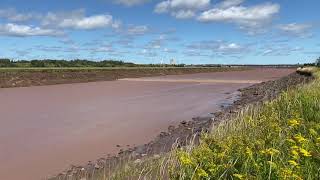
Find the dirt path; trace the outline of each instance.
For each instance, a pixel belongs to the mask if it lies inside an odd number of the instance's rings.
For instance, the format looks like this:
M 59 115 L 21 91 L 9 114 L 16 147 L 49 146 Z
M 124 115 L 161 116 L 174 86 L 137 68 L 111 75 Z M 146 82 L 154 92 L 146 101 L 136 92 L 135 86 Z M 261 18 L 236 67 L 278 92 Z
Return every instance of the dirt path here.
M 273 80 L 292 73 L 292 69 L 257 69 L 248 71 L 207 73 L 176 76 L 168 76 L 130 80 L 86 83 L 9 89 L 0 89 L 0 98 L 3 103 L 0 104 L 1 123 L 0 132 L 0 179 L 12 180 L 19 179 L 31 180 L 44 178 L 48 175 L 52 175 L 62 171 L 72 164 L 84 164 L 89 160 L 105 157 L 109 154 L 116 154 L 120 149 L 124 149 L 149 142 L 171 125 L 177 125 L 182 121 L 198 116 L 207 116 L 208 112 L 216 112 L 222 104 L 231 103 L 235 94 L 239 88 L 245 88 L 257 82 Z

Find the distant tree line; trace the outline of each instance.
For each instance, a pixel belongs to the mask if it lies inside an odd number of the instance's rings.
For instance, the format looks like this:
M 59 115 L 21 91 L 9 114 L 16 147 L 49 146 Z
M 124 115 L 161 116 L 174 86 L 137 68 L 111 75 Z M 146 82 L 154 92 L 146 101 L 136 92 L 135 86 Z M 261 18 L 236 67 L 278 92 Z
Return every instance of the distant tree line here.
M 317 59 L 316 60 L 314 63 L 306 63 L 302 65 L 306 66 L 316 66 L 320 67 L 320 57 Z
M 54 68 L 59 67 L 161 67 L 182 67 L 186 66 L 183 64 L 175 65 L 171 65 L 149 64 L 145 65 L 128 62 L 113 60 L 94 61 L 75 59 L 77 60 L 53 60 L 49 59 L 41 60 L 29 60 L 31 61 L 21 60 L 13 61 L 9 59 L 0 59 L 0 67 L 27 67 L 25 68 L 32 67 Z

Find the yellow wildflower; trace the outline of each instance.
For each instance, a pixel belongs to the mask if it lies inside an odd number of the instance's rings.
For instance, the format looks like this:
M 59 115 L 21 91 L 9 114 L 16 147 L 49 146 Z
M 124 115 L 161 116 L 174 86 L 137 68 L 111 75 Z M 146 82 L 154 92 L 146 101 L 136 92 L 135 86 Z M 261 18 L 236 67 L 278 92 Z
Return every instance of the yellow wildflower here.
M 301 154 L 306 157 L 310 157 L 311 156 L 310 152 L 309 152 L 306 150 L 302 148 L 299 149 Z
M 295 149 L 296 149 L 296 150 L 300 148 L 297 146 L 293 146 L 290 148 Z
M 285 169 L 281 171 L 283 172 L 281 173 L 283 178 L 286 179 L 292 179 L 301 180 L 303 179 L 299 176 L 293 173 L 293 171 L 289 169 Z
M 197 171 L 197 175 L 200 177 L 208 177 L 208 174 L 202 169 L 198 169 Z
M 308 140 L 306 139 L 300 134 L 296 135 L 294 138 L 300 143 L 302 143 Z
M 269 155 L 273 155 L 272 156 L 279 153 L 279 151 L 278 150 L 273 148 L 269 148 L 269 149 L 264 150 L 266 151 L 261 151 L 264 153 Z
M 288 141 L 288 142 L 293 144 L 297 143 L 292 139 L 291 138 L 286 140 Z
M 293 173 L 292 170 L 288 169 L 283 169 L 282 171 L 282 175 L 284 178 L 291 177 Z
M 311 128 L 312 129 L 309 129 L 310 134 L 313 136 L 317 136 L 318 134 L 315 130 Z
M 187 156 L 189 155 L 183 154 L 181 154 L 179 158 L 182 164 L 185 165 L 191 165 L 192 163 L 191 159 Z
M 241 174 L 233 174 L 233 176 L 241 180 L 246 178 L 245 177 L 245 176 Z
M 291 153 L 294 159 L 299 159 L 299 153 L 295 150 L 291 150 Z
M 246 154 L 250 157 L 254 156 L 253 155 L 253 154 L 252 150 L 248 147 L 246 147 Z
M 298 163 L 294 160 L 289 160 L 288 163 L 293 166 L 298 166 Z
M 296 119 L 291 119 L 293 120 L 289 120 L 288 123 L 290 127 L 294 127 L 300 125 L 300 121 Z

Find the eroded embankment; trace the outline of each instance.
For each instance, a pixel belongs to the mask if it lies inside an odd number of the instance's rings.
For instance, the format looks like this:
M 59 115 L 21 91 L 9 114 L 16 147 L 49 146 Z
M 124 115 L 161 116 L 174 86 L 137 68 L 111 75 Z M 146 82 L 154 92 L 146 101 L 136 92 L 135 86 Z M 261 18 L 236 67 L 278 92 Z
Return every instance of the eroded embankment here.
M 244 70 L 248 68 L 107 68 L 103 69 L 93 68 L 81 69 L 83 68 L 63 69 L 40 69 L 18 69 L 10 68 L 8 69 L 0 69 L 0 88 L 22 87 L 35 86 L 62 84 L 80 83 L 100 81 L 111 81 L 124 78 L 131 78 L 146 77 L 168 75 L 179 75 L 186 74 L 203 73 L 214 72 L 235 71 Z
M 95 162 L 91 162 L 85 166 L 74 166 L 70 169 L 62 173 L 58 176 L 51 179 L 80 179 L 84 177 L 91 178 L 101 173 L 105 175 L 111 174 L 118 164 L 131 160 L 139 160 L 148 157 L 157 156 L 160 154 L 168 152 L 171 150 L 173 144 L 177 144 L 180 146 L 184 146 L 190 137 L 203 131 L 209 131 L 213 124 L 217 124 L 230 118 L 243 108 L 250 104 L 262 102 L 276 98 L 281 92 L 297 85 L 311 81 L 314 78 L 310 76 L 304 76 L 294 73 L 277 80 L 260 83 L 240 90 L 241 94 L 238 100 L 235 101 L 231 106 L 223 107 L 221 111 L 213 113 L 214 117 L 198 118 L 194 118 L 193 121 L 183 122 L 177 127 L 169 127 L 167 132 L 161 133 L 155 140 L 144 145 L 129 149 L 125 151 L 121 151 L 117 157 L 102 158 Z

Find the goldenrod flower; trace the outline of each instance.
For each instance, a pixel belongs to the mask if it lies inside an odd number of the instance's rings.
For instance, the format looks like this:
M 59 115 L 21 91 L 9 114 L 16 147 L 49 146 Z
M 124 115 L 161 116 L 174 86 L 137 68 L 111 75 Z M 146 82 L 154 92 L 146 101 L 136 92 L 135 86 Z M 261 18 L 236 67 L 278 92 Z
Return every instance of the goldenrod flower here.
M 233 176 L 241 180 L 246 178 L 245 177 L 245 176 L 241 174 L 233 174 Z
M 270 155 L 272 155 L 272 156 L 279 153 L 279 151 L 278 150 L 273 148 L 268 148 L 270 149 L 267 149 L 263 151 L 260 152 Z
M 198 169 L 197 171 L 197 175 L 200 177 L 208 177 L 209 175 L 202 169 Z
M 295 150 L 291 150 L 291 153 L 294 159 L 299 159 L 299 153 Z
M 295 149 L 296 149 L 296 150 L 300 148 L 297 146 L 293 146 L 290 148 Z
M 309 152 L 306 150 L 302 148 L 299 149 L 301 154 L 306 157 L 310 157 L 311 156 L 310 152 Z
M 297 143 L 292 139 L 287 139 L 288 142 L 293 144 Z
M 296 135 L 294 138 L 300 143 L 302 143 L 308 140 L 306 139 L 300 134 Z
M 300 121 L 296 119 L 291 119 L 293 120 L 289 120 L 288 123 L 290 127 L 294 127 L 300 125 Z
M 293 160 L 289 160 L 288 163 L 293 166 L 298 166 L 298 163 L 297 162 Z
M 252 150 L 248 147 L 246 147 L 246 154 L 250 157 L 254 156 L 253 155 L 253 154 Z
M 292 170 L 288 169 L 284 169 L 283 168 L 282 173 L 285 178 L 290 177 L 291 177 L 293 173 Z
M 184 153 L 182 154 L 181 154 L 179 158 L 182 164 L 185 165 L 191 165 L 192 163 L 191 159 L 188 157 L 189 156 Z

